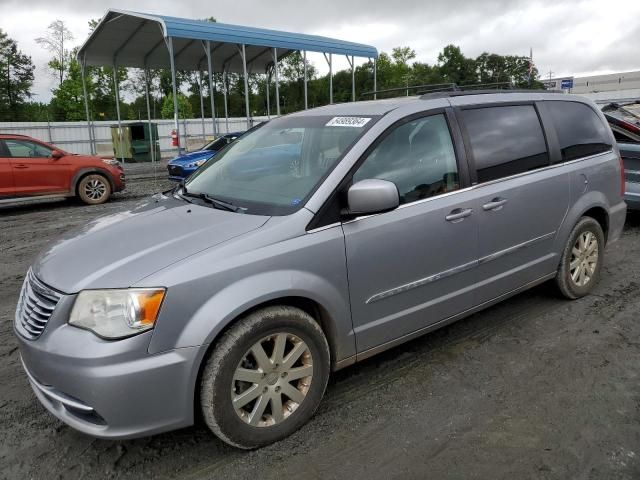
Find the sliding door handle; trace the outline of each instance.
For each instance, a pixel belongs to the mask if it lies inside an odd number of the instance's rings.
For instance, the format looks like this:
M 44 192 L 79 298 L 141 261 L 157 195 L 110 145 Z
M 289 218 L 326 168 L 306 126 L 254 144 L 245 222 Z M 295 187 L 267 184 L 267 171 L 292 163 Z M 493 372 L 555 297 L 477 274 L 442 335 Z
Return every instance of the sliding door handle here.
M 490 201 L 490 202 L 483 205 L 482 207 L 484 211 L 499 210 L 507 203 L 507 200 L 503 198 L 495 198 Z
M 449 213 L 445 218 L 445 220 L 453 223 L 457 223 L 463 220 L 468 217 L 473 213 L 473 209 L 469 208 L 464 209 L 456 208 Z

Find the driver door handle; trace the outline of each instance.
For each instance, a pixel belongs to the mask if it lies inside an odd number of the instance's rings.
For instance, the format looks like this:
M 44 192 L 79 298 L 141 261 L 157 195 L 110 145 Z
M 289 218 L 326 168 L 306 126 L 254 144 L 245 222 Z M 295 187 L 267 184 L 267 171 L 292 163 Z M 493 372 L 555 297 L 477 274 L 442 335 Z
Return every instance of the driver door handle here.
M 463 220 L 468 217 L 473 213 L 473 209 L 469 208 L 464 209 L 456 208 L 449 213 L 445 218 L 445 220 L 453 223 L 457 223 Z
M 489 202 L 483 205 L 482 207 L 484 211 L 495 211 L 499 210 L 507 203 L 507 199 L 497 197 L 493 199 Z
M 28 166 L 23 164 L 18 164 L 20 165 L 14 165 L 14 168 L 19 169 L 25 169 L 29 168 Z

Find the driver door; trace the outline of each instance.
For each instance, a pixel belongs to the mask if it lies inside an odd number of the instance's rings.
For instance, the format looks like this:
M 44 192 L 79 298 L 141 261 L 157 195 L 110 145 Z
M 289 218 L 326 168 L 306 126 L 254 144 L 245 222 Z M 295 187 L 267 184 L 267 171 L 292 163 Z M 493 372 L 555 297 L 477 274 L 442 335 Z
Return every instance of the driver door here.
M 475 292 L 478 252 L 478 225 L 473 206 L 477 203 L 472 190 L 460 190 L 459 167 L 446 116 L 443 112 L 406 121 L 391 129 L 367 156 L 353 176 L 353 182 L 373 178 L 391 181 L 398 187 L 401 206 L 393 211 L 358 218 L 343 223 L 345 239 L 352 314 L 358 354 L 411 334 L 475 306 Z
M 70 187 L 69 164 L 65 157 L 58 159 L 52 158 L 52 149 L 40 143 L 25 139 L 5 139 L 4 142 L 9 153 L 13 176 L 15 195 L 24 196 L 54 193 L 67 193 Z

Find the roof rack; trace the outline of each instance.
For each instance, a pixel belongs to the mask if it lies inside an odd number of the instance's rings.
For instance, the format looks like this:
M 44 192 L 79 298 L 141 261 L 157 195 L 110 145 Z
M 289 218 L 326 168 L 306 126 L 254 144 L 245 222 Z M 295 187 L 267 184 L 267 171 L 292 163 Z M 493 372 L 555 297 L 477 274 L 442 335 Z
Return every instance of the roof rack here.
M 422 91 L 412 93 L 412 95 L 419 95 L 430 92 L 445 91 L 455 90 L 459 88 L 456 83 L 443 83 L 439 84 L 409 85 L 406 86 L 393 88 L 375 90 L 361 93 L 359 98 L 397 92 L 406 92 L 405 96 L 409 96 L 409 91 L 413 91 L 419 89 L 427 89 Z
M 461 85 L 453 83 L 426 84 L 420 85 L 408 85 L 400 87 L 363 92 L 359 97 L 375 97 L 382 95 L 393 93 L 400 93 L 404 96 L 414 95 L 423 98 L 453 97 L 454 96 L 499 93 L 516 93 L 541 91 L 555 93 L 564 93 L 556 90 L 537 90 L 515 89 L 511 82 L 501 82 Z
M 472 95 L 492 94 L 517 93 L 561 93 L 559 94 L 565 93 L 559 90 L 531 89 L 479 89 L 477 90 L 451 91 L 435 92 L 427 93 L 419 97 L 422 99 L 429 99 L 447 97 L 452 97 Z

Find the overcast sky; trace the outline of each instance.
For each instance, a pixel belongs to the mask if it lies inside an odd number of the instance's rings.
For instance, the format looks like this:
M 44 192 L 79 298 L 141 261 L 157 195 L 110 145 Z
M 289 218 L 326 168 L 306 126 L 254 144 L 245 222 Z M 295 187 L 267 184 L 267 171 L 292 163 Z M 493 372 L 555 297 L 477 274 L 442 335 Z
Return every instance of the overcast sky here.
M 81 44 L 88 35 L 88 20 L 101 17 L 107 7 L 193 18 L 216 17 L 219 22 L 231 23 L 323 35 L 374 45 L 380 51 L 390 52 L 393 46 L 411 46 L 417 53 L 417 60 L 430 63 L 436 62 L 438 52 L 446 45 L 452 43 L 460 46 L 465 55 L 474 57 L 485 51 L 501 54 L 528 55 L 531 46 L 536 67 L 546 78 L 550 69 L 558 76 L 621 72 L 640 69 L 640 0 L 487 0 L 231 0 L 113 0 L 0 0 L 0 27 L 19 43 L 19 48 L 32 57 L 36 67 L 35 91 L 37 100 L 47 101 L 56 82 L 45 67 L 50 54 L 36 44 L 34 39 L 43 34 L 53 19 L 63 19 L 74 35 L 76 44 Z M 322 58 L 314 55 L 311 59 L 321 72 L 325 70 Z M 347 68 L 345 62 L 336 64 L 338 68 Z

